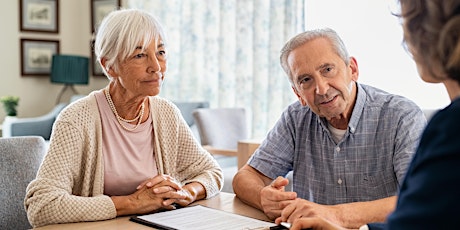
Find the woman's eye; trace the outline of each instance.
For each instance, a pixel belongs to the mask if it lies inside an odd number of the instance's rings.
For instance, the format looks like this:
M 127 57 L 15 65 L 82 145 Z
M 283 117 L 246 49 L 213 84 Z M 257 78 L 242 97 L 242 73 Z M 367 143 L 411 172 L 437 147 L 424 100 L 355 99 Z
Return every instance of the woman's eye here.
M 166 60 L 167 58 L 167 56 L 166 51 L 162 50 L 161 50 L 157 52 L 157 58 L 160 60 Z
M 135 58 L 137 58 L 135 59 L 141 58 L 145 56 L 145 54 L 141 53 L 139 54 L 137 54 L 133 57 Z

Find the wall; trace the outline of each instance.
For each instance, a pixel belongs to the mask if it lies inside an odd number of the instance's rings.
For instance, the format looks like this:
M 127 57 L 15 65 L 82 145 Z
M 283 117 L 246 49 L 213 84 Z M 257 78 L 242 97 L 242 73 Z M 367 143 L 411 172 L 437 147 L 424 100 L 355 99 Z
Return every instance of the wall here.
M 399 20 L 391 14 L 398 11 L 395 1 L 381 0 L 325 0 L 319 1 L 307 0 L 306 9 L 306 22 L 307 28 L 329 27 L 334 29 L 340 34 L 346 45 L 350 54 L 357 58 L 360 74 L 358 81 L 365 84 L 372 85 L 392 93 L 402 95 L 412 100 L 424 109 L 436 109 L 444 107 L 449 104 L 450 100 L 443 85 L 426 83 L 421 80 L 417 72 L 415 64 L 408 53 L 404 49 L 402 45 L 402 29 Z
M 7 95 L 14 95 L 20 97 L 18 112 L 18 117 L 26 117 L 39 116 L 47 113 L 54 107 L 58 94 L 64 85 L 51 83 L 48 76 L 21 76 L 20 63 L 20 38 L 43 39 L 51 39 L 60 41 L 60 53 L 90 56 L 90 48 L 89 44 L 91 39 L 90 20 L 90 1 L 74 0 L 59 0 L 59 34 L 21 32 L 19 28 L 19 1 L 11 1 L 0 8 L 0 26 L 1 30 L 0 47 L 0 96 Z M 89 85 L 79 86 L 75 87 L 78 92 L 82 94 L 86 94 L 96 89 L 103 88 L 109 81 L 104 77 L 96 77 L 90 76 Z M 0 123 L 4 120 L 5 113 L 2 107 L 0 110 Z M 64 99 L 68 99 L 70 96 L 70 91 L 64 95 Z
M 423 108 L 441 108 L 449 103 L 449 99 L 441 84 L 434 85 L 422 82 L 419 78 L 413 62 L 401 47 L 400 26 L 397 20 L 391 14 L 386 0 L 351 0 L 347 1 L 335 0 L 314 1 L 307 0 L 307 27 L 319 27 L 328 26 L 334 28 L 341 34 L 347 45 L 351 54 L 357 58 L 360 69 L 360 82 L 373 85 L 391 92 L 403 95 L 413 100 Z M 43 115 L 48 112 L 54 107 L 57 96 L 63 85 L 51 84 L 48 76 L 22 77 L 20 70 L 20 38 L 49 39 L 56 39 L 60 41 L 60 51 L 67 54 L 90 55 L 89 43 L 91 38 L 90 27 L 90 1 L 84 0 L 59 0 L 59 34 L 19 32 L 19 0 L 14 4 L 4 4 L 0 9 L 0 26 L 1 30 L 0 43 L 0 96 L 7 95 L 15 95 L 20 97 L 18 112 L 18 117 L 27 117 Z M 102 88 L 107 84 L 107 79 L 103 77 L 90 77 L 90 84 L 85 86 L 76 86 L 77 92 L 86 94 L 94 90 Z M 0 109 L 0 124 L 5 116 L 4 109 Z M 127 0 L 122 0 L 122 6 L 126 6 Z M 389 34 L 397 34 L 397 37 Z

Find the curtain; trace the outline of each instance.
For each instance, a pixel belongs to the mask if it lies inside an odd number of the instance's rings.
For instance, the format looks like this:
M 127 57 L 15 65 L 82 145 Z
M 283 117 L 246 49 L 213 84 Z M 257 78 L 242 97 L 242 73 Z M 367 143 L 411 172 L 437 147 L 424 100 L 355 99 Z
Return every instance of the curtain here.
M 211 107 L 245 107 L 247 115 L 251 138 L 263 138 L 278 119 L 285 108 L 296 99 L 288 80 L 279 63 L 279 51 L 288 39 L 305 29 L 304 10 L 305 0 L 146 0 L 127 0 L 127 8 L 134 8 L 143 9 L 153 13 L 164 27 L 167 35 L 168 68 L 161 96 L 174 101 L 209 101 Z

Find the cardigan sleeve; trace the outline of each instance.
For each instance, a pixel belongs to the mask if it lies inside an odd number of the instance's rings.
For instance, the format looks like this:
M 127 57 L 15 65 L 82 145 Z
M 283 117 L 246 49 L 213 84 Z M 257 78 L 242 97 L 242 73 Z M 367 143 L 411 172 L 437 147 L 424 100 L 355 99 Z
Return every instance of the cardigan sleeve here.
M 117 217 L 115 207 L 109 196 L 102 195 L 103 176 L 101 155 L 98 150 L 96 130 L 98 126 L 94 122 L 98 115 L 97 108 L 89 106 L 84 100 L 76 105 L 69 105 L 58 117 L 54 125 L 49 149 L 35 179 L 28 185 L 24 203 L 30 223 L 35 227 L 52 224 L 61 223 L 104 220 Z

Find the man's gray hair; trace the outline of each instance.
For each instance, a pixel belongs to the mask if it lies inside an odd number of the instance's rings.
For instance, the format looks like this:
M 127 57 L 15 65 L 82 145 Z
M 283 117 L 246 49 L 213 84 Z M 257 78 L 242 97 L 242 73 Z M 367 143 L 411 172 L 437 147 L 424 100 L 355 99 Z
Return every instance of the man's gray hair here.
M 338 34 L 333 30 L 329 28 L 324 28 L 322 29 L 318 29 L 306 31 L 299 34 L 290 39 L 283 47 L 281 50 L 280 58 L 280 62 L 283 69 L 286 73 L 292 86 L 295 86 L 293 78 L 287 60 L 290 53 L 295 49 L 315 39 L 320 38 L 324 38 L 328 39 L 331 43 L 333 48 L 337 54 L 345 63 L 347 66 L 349 63 L 349 55 L 347 50 L 342 40 Z

